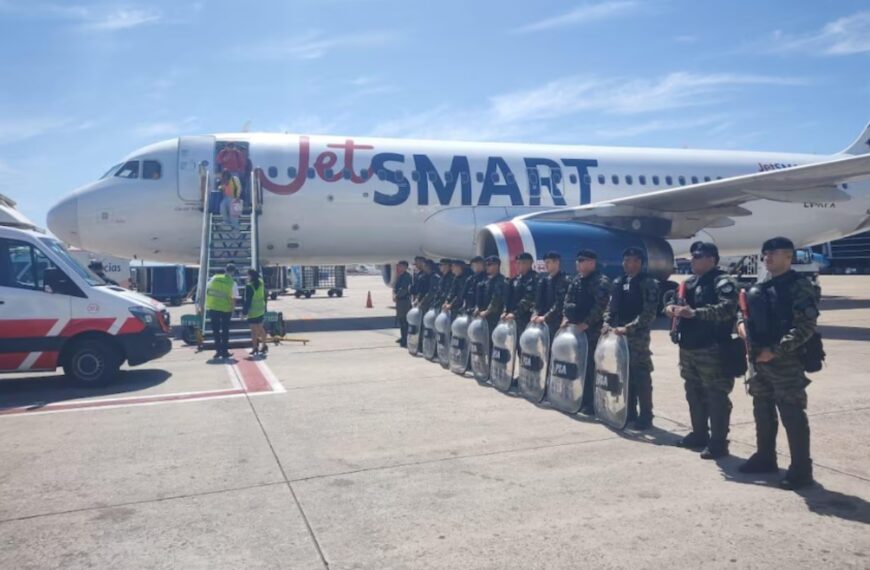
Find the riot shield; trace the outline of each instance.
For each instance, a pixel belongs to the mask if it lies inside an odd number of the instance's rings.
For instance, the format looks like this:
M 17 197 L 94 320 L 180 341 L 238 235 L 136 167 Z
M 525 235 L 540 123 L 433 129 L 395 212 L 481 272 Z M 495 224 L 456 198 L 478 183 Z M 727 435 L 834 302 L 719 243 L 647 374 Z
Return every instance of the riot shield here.
M 532 323 L 527 326 L 520 338 L 520 369 L 518 377 L 518 387 L 522 395 L 533 402 L 540 402 L 544 397 L 546 389 L 547 371 L 547 365 L 549 360 L 550 344 L 549 329 L 545 323 L 539 324 Z
M 498 389 L 506 393 L 512 387 L 517 339 L 517 326 L 514 320 L 502 320 L 495 328 L 491 336 L 493 348 L 492 349 L 490 369 L 490 381 Z
M 609 332 L 599 340 L 595 354 L 596 373 L 594 402 L 595 414 L 603 422 L 617 429 L 624 429 L 628 420 L 629 369 L 630 357 L 628 345 L 626 338 Z
M 488 322 L 484 319 L 479 317 L 472 320 L 468 328 L 468 337 L 470 349 L 470 362 L 473 375 L 476 380 L 481 383 L 485 383 L 489 380 L 490 364 L 490 335 Z
M 451 327 L 450 350 L 450 370 L 455 373 L 463 376 L 469 367 L 469 345 L 467 333 L 469 325 L 470 319 L 469 315 L 461 315 L 453 321 Z
M 408 325 L 407 347 L 410 354 L 414 356 L 418 355 L 420 349 L 421 329 L 423 315 L 418 307 L 414 307 L 407 313 L 406 318 Z
M 443 368 L 447 369 L 450 364 L 451 321 L 451 317 L 450 312 L 442 309 L 439 313 L 435 320 L 436 348 L 437 359 Z
M 422 330 L 422 355 L 427 359 L 431 361 L 436 358 L 436 345 L 435 322 L 437 314 L 436 309 L 432 308 L 427 311 L 423 317 Z
M 581 408 L 588 356 L 588 340 L 585 332 L 579 331 L 575 325 L 568 325 L 560 330 L 556 335 L 552 345 L 547 387 L 547 399 L 554 408 L 567 413 L 577 413 Z

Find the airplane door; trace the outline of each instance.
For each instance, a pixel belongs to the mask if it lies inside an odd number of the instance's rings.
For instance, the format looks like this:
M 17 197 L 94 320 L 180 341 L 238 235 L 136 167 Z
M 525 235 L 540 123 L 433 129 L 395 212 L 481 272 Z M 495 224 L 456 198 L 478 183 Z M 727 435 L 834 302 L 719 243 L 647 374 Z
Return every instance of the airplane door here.
M 183 136 L 179 138 L 178 159 L 177 194 L 181 200 L 200 203 L 203 201 L 208 190 L 205 176 L 206 172 L 213 177 L 215 158 L 215 136 Z M 204 164 L 205 170 L 199 169 Z

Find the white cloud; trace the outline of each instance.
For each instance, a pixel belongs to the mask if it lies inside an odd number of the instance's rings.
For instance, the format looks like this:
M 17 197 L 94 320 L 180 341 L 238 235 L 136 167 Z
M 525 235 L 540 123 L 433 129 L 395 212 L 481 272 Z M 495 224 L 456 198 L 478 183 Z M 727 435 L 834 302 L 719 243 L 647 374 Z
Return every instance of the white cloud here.
M 553 134 L 577 130 L 577 125 L 584 125 L 582 133 L 603 138 L 630 138 L 655 132 L 706 128 L 711 134 L 727 129 L 730 124 L 725 118 L 717 116 L 689 116 L 675 121 L 661 118 L 665 112 L 700 107 L 723 102 L 734 90 L 757 85 L 789 86 L 805 84 L 804 80 L 786 77 L 721 73 L 703 74 L 676 72 L 658 78 L 640 79 L 581 77 L 556 80 L 534 89 L 511 92 L 491 97 L 487 105 L 474 109 L 455 109 L 445 105 L 419 113 L 408 113 L 381 123 L 374 128 L 374 135 L 444 139 L 473 140 L 502 140 L 553 139 Z M 621 117 L 635 117 L 656 112 L 656 117 L 627 124 Z M 589 126 L 591 122 L 600 124 L 601 115 L 614 116 L 613 125 Z
M 49 134 L 61 132 L 75 132 L 90 129 L 97 124 L 93 121 L 80 121 L 70 118 L 61 118 L 49 116 L 39 117 L 32 117 L 22 116 L 20 117 L 0 120 L 0 144 L 13 143 Z
M 300 36 L 284 40 L 268 40 L 243 46 L 234 50 L 235 55 L 241 59 L 281 59 L 312 60 L 321 58 L 336 50 L 343 49 L 353 49 L 374 47 L 392 44 L 396 39 L 396 34 L 386 31 L 341 35 L 325 34 L 319 31 L 310 31 Z
M 772 35 L 772 50 L 778 52 L 797 52 L 831 56 L 836 55 L 850 55 L 866 53 L 870 53 L 870 11 L 861 12 L 829 22 L 821 29 L 813 33 L 802 35 L 790 35 L 778 30 L 774 31 Z
M 527 33 L 538 32 L 551 29 L 584 24 L 624 15 L 631 13 L 641 6 L 636 0 L 614 0 L 597 3 L 582 5 L 566 13 L 557 16 L 544 19 L 522 26 L 512 31 L 515 33 Z
M 115 31 L 129 29 L 158 22 L 163 17 L 159 10 L 152 8 L 120 8 L 104 12 L 100 10 L 94 10 L 88 9 L 82 23 L 83 28 L 96 31 Z
M 167 136 L 177 136 L 186 134 L 198 125 L 198 118 L 194 116 L 190 116 L 179 121 L 159 121 L 140 124 L 133 128 L 133 133 L 138 136 L 144 138 L 153 138 Z

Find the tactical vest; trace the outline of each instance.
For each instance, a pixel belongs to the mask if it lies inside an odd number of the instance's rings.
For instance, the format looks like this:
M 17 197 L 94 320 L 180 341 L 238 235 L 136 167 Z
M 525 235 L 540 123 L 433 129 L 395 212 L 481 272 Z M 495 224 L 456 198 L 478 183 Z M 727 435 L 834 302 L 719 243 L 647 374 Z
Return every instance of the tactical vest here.
M 573 300 L 575 308 L 571 319 L 580 322 L 585 320 L 596 303 L 595 293 L 593 289 L 598 280 L 600 274 L 596 271 L 583 278 L 579 275 L 575 278 L 579 281 L 580 287 Z
M 542 315 L 550 310 L 556 302 L 556 293 L 559 287 L 560 283 L 566 280 L 565 274 L 560 270 L 555 276 L 546 275 L 539 283 L 539 287 L 536 305 L 536 311 L 538 315 Z
M 510 282 L 510 286 L 505 304 L 507 312 L 513 313 L 517 311 L 519 304 L 522 300 L 525 294 L 526 287 L 531 283 L 536 287 L 536 273 L 530 270 L 527 274 L 514 277 Z
M 645 273 L 641 273 L 629 280 L 626 275 L 620 276 L 614 281 L 611 304 L 612 310 L 616 317 L 616 326 L 622 326 L 631 322 L 639 316 L 643 309 L 643 293 L 641 285 L 642 281 L 649 278 Z
M 683 318 L 679 322 L 680 347 L 687 349 L 696 349 L 709 347 L 715 343 L 730 339 L 734 323 L 734 319 L 722 322 L 707 321 L 696 318 L 689 319 Z M 688 306 L 696 309 L 718 303 L 718 296 L 716 285 L 717 279 L 725 273 L 715 267 L 700 277 L 694 276 L 687 280 L 685 291 L 685 301 Z
M 504 277 L 500 274 L 496 274 L 493 278 L 488 278 L 481 283 L 483 284 L 482 291 L 481 302 L 479 305 L 480 310 L 485 310 L 490 304 L 497 289 L 504 284 Z
M 264 282 L 260 281 L 258 286 L 256 287 L 252 284 L 253 294 L 248 312 L 248 318 L 257 318 L 265 315 L 266 305 Z
M 749 318 L 750 335 L 754 346 L 763 347 L 772 347 L 779 343 L 783 336 L 793 325 L 793 320 L 791 288 L 794 283 L 800 276 L 792 270 L 780 277 L 753 286 L 748 293 L 750 320 Z

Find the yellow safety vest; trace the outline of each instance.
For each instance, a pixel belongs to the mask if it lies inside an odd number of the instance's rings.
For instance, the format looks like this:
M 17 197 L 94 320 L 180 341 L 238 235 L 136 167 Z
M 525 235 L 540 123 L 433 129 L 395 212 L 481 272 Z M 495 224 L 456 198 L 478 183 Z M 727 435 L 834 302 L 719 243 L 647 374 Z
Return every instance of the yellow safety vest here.
M 234 281 L 232 277 L 224 273 L 213 276 L 208 283 L 206 294 L 206 308 L 210 310 L 231 313 L 234 307 L 233 289 Z
M 257 318 L 263 316 L 265 313 L 266 307 L 265 290 L 263 281 L 261 280 L 258 287 L 256 287 L 252 284 L 250 285 L 253 292 L 253 294 L 247 316 L 249 318 Z

